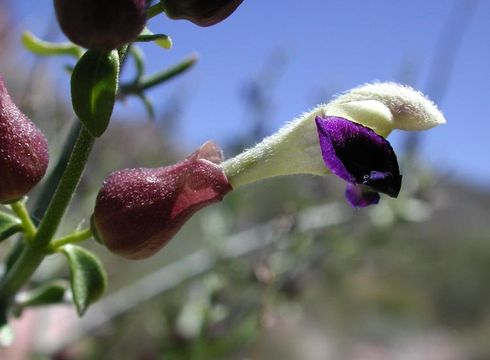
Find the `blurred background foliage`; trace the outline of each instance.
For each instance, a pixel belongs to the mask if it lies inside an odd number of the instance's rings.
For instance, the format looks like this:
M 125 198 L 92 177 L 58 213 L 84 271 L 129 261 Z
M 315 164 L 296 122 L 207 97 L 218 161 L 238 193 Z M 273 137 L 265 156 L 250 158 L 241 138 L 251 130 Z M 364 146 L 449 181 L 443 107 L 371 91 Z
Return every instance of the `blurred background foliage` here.
M 18 341 L 13 349 L 0 351 L 6 358 L 53 359 L 303 359 L 488 359 L 490 355 L 490 288 L 487 282 L 490 271 L 490 222 L 490 195 L 487 190 L 449 181 L 426 166 L 416 150 L 421 140 L 412 136 L 406 139 L 405 152 L 399 155 L 405 177 L 401 197 L 395 200 L 384 197 L 379 205 L 365 210 L 352 210 L 343 199 L 343 185 L 334 178 L 296 177 L 275 179 L 231 193 L 223 202 L 197 214 L 164 250 L 147 261 L 132 262 L 116 257 L 94 242 L 85 244 L 101 257 L 109 273 L 110 290 L 103 300 L 91 308 L 83 319 L 77 320 L 71 306 L 27 311 L 18 329 Z M 103 180 L 113 170 L 126 167 L 155 167 L 173 163 L 186 155 L 173 133 L 187 96 L 176 91 L 163 110 L 159 109 L 154 122 L 114 119 L 108 131 L 98 142 L 69 214 L 64 232 L 88 222 L 96 195 Z M 27 72 L 15 73 L 16 53 L 13 45 L 19 40 L 8 32 L 9 11 L 7 2 L 0 4 L 0 68 L 17 103 L 49 136 L 53 160 L 58 156 L 65 136 L 69 131 L 72 116 L 69 106 L 56 96 L 56 85 L 46 67 L 46 59 L 39 59 Z M 277 52 L 265 58 L 263 67 L 237 88 L 249 120 L 249 131 L 223 145 L 226 155 L 230 156 L 266 135 L 263 118 L 274 109 L 273 95 L 277 79 L 288 65 L 287 55 Z M 53 256 L 36 275 L 37 282 L 58 273 L 66 274 L 60 260 Z M 449 74 L 431 80 L 435 87 Z

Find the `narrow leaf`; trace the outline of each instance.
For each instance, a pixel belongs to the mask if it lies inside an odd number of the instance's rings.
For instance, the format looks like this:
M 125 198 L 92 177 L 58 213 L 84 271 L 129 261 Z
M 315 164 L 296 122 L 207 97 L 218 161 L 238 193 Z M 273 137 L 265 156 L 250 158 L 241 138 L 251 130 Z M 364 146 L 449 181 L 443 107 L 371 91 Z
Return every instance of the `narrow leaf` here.
M 14 234 L 23 231 L 23 228 L 19 219 L 13 216 L 3 212 L 0 212 L 0 241 L 2 241 Z
M 79 47 L 71 43 L 53 43 L 41 40 L 29 31 L 25 31 L 22 35 L 22 43 L 25 48 L 34 54 L 43 56 L 64 55 L 72 56 L 78 58 L 82 56 L 83 52 L 82 48 Z
M 73 245 L 67 245 L 60 249 L 67 258 L 70 269 L 70 278 L 73 297 L 79 316 L 82 316 L 87 309 L 89 305 L 93 303 L 99 299 L 105 291 L 107 283 L 107 277 L 104 269 L 98 258 L 86 249 Z
M 71 89 L 72 103 L 74 111 L 86 128 L 93 136 L 98 137 L 102 135 L 109 124 L 115 102 L 118 85 L 119 65 L 119 56 L 116 50 L 109 52 L 102 52 L 95 50 L 88 50 L 81 58 L 76 65 L 73 71 L 71 81 Z
M 148 76 L 141 77 L 137 83 L 123 84 L 120 90 L 120 95 L 123 96 L 131 94 L 137 94 L 154 87 L 162 84 L 167 81 L 171 80 L 177 76 L 182 74 L 191 68 L 197 61 L 197 55 L 192 55 L 187 58 L 183 60 L 179 63 L 167 69 L 153 74 Z
M 152 31 L 145 27 L 141 34 L 137 37 L 136 41 L 139 42 L 154 42 L 159 46 L 165 49 L 169 49 L 173 46 L 172 40 L 168 35 L 164 34 L 156 34 L 152 32 Z

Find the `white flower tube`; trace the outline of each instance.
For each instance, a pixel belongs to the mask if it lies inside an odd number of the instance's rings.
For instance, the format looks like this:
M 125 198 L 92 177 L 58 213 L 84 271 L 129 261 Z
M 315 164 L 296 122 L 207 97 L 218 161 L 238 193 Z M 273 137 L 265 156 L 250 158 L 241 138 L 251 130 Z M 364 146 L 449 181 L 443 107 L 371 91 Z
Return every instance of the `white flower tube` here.
M 277 176 L 293 174 L 306 174 L 323 175 L 331 173 L 330 169 L 326 167 L 319 144 L 319 136 L 315 122 L 316 117 L 325 118 L 331 116 L 343 118 L 362 125 L 373 130 L 379 135 L 385 137 L 394 129 L 409 130 L 425 130 L 446 122 L 444 117 L 434 104 L 421 93 L 409 87 L 394 83 L 374 83 L 358 87 L 343 94 L 326 104 L 320 105 L 310 112 L 304 114 L 286 125 L 274 134 L 266 138 L 262 142 L 231 159 L 224 162 L 222 166 L 230 182 L 234 188 L 263 179 Z

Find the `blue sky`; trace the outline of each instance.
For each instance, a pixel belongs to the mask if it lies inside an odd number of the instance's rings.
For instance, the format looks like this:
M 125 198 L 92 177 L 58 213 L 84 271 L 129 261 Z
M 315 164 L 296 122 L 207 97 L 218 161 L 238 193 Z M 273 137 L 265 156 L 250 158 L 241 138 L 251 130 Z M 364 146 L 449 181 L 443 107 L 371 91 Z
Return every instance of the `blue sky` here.
M 190 149 L 211 138 L 221 142 L 240 136 L 247 128 L 247 116 L 242 97 L 244 84 L 252 78 L 258 76 L 273 54 L 281 54 L 288 59 L 271 91 L 271 114 L 265 119 L 267 132 L 272 132 L 284 123 L 328 98 L 320 98 L 332 92 L 343 91 L 366 82 L 400 80 L 401 75 L 414 86 L 422 90 L 426 89 L 436 44 L 442 33 L 448 30 L 444 25 L 456 1 L 444 0 L 413 0 L 409 1 L 375 0 L 311 0 L 300 2 L 296 0 L 246 0 L 230 18 L 214 27 L 200 28 L 186 21 L 171 21 L 162 16 L 150 20 L 149 27 L 155 32 L 170 34 L 174 43 L 173 50 L 165 51 L 151 44 L 143 46 L 146 55 L 148 71 L 153 72 L 171 65 L 191 53 L 199 53 L 200 61 L 192 71 L 162 88 L 149 92 L 159 113 L 163 113 L 168 96 L 178 91 L 185 93 L 188 99 L 178 131 L 178 140 Z M 490 21 L 490 1 L 481 0 L 464 34 L 444 97 L 439 104 L 449 124 L 424 133 L 422 157 L 449 176 L 488 188 L 490 181 L 490 163 L 487 159 L 490 129 Z M 19 22 L 18 33 L 27 27 L 40 35 L 44 33 L 53 16 L 52 1 L 17 0 L 12 4 Z M 131 101 L 117 111 L 128 118 L 145 116 L 143 108 L 137 101 Z M 401 147 L 401 135 L 395 135 L 392 139 L 395 149 Z M 475 0 L 458 0 L 467 4 Z M 26 60 L 33 57 L 24 53 Z M 458 21 L 453 28 L 457 32 Z

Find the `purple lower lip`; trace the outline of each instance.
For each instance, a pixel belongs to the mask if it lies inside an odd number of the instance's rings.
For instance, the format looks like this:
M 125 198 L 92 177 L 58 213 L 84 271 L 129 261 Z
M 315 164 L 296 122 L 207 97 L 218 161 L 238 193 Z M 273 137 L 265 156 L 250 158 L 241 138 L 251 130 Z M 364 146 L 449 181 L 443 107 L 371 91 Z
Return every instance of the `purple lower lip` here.
M 347 200 L 354 206 L 367 206 L 378 202 L 379 196 L 374 196 L 378 191 L 397 198 L 401 185 L 401 177 L 396 156 L 389 142 L 371 129 L 343 118 L 334 116 L 321 117 L 317 116 L 315 120 L 317 127 L 322 155 L 325 164 L 331 172 L 349 183 L 346 193 Z

